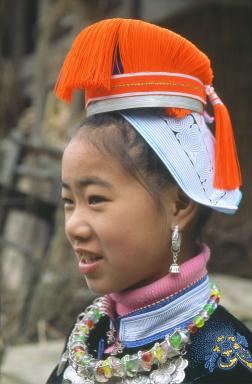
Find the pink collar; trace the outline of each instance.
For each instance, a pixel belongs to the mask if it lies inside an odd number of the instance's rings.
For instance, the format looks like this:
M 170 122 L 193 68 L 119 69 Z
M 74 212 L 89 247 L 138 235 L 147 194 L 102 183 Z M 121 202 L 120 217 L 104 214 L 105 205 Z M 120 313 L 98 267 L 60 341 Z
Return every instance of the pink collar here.
M 180 265 L 180 274 L 174 276 L 169 273 L 160 279 L 146 286 L 132 290 L 115 293 L 108 295 L 112 304 L 111 307 L 115 309 L 116 316 L 124 316 L 131 312 L 156 302 L 172 295 L 201 279 L 207 272 L 206 265 L 210 256 L 210 249 L 204 244 L 200 244 L 201 250 L 199 254 Z

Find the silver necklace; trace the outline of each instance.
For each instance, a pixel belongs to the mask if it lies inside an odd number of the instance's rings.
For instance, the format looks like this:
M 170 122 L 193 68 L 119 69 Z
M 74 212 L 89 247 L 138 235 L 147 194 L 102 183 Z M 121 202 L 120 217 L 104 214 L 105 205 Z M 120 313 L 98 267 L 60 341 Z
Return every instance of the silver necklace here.
M 90 331 L 94 328 L 102 316 L 105 316 L 107 312 L 106 303 L 103 298 L 96 299 L 94 303 L 78 316 L 77 321 L 68 341 L 67 348 L 62 357 L 58 370 L 58 374 L 62 373 L 65 367 L 67 360 L 70 366 L 66 369 L 64 376 L 64 380 L 71 380 L 65 375 L 75 376 L 74 381 L 68 381 L 69 383 L 78 384 L 90 384 L 106 382 L 112 383 L 133 384 L 141 383 L 144 384 L 172 384 L 181 383 L 184 379 L 185 375 L 184 370 L 188 364 L 187 360 L 182 357 L 186 352 L 185 348 L 190 342 L 190 334 L 201 328 L 215 310 L 221 296 L 217 286 L 212 284 L 211 286 L 210 297 L 200 313 L 195 316 L 191 324 L 188 325 L 187 329 L 177 329 L 172 333 L 167 335 L 162 342 L 157 342 L 150 350 L 140 351 L 132 355 L 127 354 L 120 358 L 111 355 L 107 358 L 103 360 L 98 360 L 89 354 L 87 346 Z
M 160 367 L 154 370 L 149 374 L 140 374 L 134 377 L 124 378 L 113 378 L 106 383 L 111 384 L 178 384 L 182 383 L 185 377 L 185 370 L 188 365 L 188 361 L 181 356 L 173 359 L 168 362 Z M 98 383 L 93 379 L 89 378 L 83 378 L 79 377 L 70 365 L 66 370 L 64 374 L 64 379 L 62 384 L 94 384 Z

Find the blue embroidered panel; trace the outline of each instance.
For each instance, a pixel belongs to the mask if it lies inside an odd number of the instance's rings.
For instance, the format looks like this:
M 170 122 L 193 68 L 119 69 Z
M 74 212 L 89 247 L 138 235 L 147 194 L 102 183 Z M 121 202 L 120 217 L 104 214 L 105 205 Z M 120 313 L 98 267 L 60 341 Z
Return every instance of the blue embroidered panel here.
M 247 348 L 248 344 L 246 338 L 238 333 L 234 335 L 221 335 L 216 338 L 215 342 L 210 354 L 205 357 L 205 367 L 212 373 L 216 367 L 221 369 L 228 370 L 234 368 L 238 364 L 242 364 L 252 372 L 252 357 L 250 353 Z
M 249 370 L 252 375 L 252 353 L 248 350 L 248 340 L 241 334 L 241 330 L 236 328 L 230 319 L 229 320 L 229 314 L 224 317 L 214 316 L 207 323 L 197 334 L 192 337 L 192 343 L 188 352 L 191 368 L 204 367 L 209 373 L 213 373 L 218 369 L 225 371 L 231 370 L 235 367 L 242 366 Z M 224 309 L 219 309 L 221 313 Z

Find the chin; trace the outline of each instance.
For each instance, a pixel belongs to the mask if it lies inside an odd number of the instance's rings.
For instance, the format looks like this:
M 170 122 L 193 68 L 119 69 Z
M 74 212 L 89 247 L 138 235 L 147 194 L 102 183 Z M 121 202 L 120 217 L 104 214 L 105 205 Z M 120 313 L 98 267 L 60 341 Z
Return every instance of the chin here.
M 104 295 L 113 293 L 117 293 L 126 291 L 131 289 L 135 285 L 125 285 L 127 286 L 111 284 L 110 282 L 105 282 L 86 279 L 87 285 L 90 291 L 93 293 L 97 295 Z
M 112 293 L 116 291 L 115 287 L 111 287 L 113 286 L 107 284 L 103 284 L 100 282 L 88 281 L 87 279 L 87 285 L 89 290 L 93 293 L 97 295 L 104 295 Z

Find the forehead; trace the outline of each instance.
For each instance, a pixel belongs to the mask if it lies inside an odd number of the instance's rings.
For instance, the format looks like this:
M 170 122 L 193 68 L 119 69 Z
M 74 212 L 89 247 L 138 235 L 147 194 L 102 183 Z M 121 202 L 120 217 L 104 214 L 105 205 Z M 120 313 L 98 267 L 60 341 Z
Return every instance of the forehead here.
M 64 150 L 62 161 L 62 179 L 66 182 L 70 182 L 82 177 L 93 176 L 97 176 L 110 179 L 113 182 L 127 183 L 134 178 L 127 172 L 116 158 L 109 154 L 96 148 L 94 145 L 84 138 L 78 136 L 73 138 Z
M 97 158 L 100 155 L 98 150 L 86 140 L 78 136 L 75 136 L 67 145 L 64 150 L 62 160 L 62 165 L 65 166 L 74 163 L 80 162 L 85 163 L 86 158 L 88 159 L 89 156 L 93 156 L 93 158 Z

